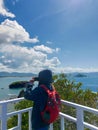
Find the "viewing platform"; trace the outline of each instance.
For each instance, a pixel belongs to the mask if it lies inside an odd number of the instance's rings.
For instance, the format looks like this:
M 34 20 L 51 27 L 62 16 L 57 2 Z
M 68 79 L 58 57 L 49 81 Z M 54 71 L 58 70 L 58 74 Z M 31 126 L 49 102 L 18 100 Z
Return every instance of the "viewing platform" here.
M 84 112 L 86 111 L 90 113 L 92 113 L 96 115 L 98 115 L 98 110 L 93 108 L 88 107 L 74 103 L 63 100 L 61 100 L 62 104 L 66 106 L 73 107 L 76 111 L 76 116 L 74 117 L 71 116 L 61 112 L 59 113 L 60 119 L 59 126 L 60 124 L 60 130 L 66 130 L 65 127 L 65 123 L 66 125 L 65 119 L 69 120 L 70 121 L 75 123 L 76 125 L 76 130 L 84 130 L 84 128 L 88 128 L 90 130 L 98 130 L 98 126 L 93 125 L 88 123 L 84 121 Z M 31 107 L 29 108 L 23 109 L 18 111 L 8 112 L 8 104 L 13 103 L 19 102 L 20 101 L 25 99 L 23 98 L 17 98 L 15 99 L 8 100 L 2 101 L 0 101 L 0 106 L 1 110 L 0 117 L 0 130 L 7 130 L 7 120 L 10 116 L 11 117 L 15 115 L 18 115 L 18 121 L 17 126 L 13 127 L 15 128 L 11 128 L 8 130 L 21 130 L 22 114 L 23 113 L 28 112 L 29 114 L 28 120 L 29 128 L 28 130 L 32 130 L 31 127 L 31 112 L 32 108 Z M 53 130 L 54 125 L 52 124 L 51 123 L 50 128 L 49 130 Z

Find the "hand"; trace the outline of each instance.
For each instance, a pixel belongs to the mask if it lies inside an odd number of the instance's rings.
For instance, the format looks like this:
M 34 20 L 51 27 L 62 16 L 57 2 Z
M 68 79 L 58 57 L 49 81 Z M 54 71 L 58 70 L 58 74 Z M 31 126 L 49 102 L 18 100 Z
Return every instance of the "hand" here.
M 23 97 L 24 97 L 24 90 L 21 90 L 18 96 L 18 98 Z
M 32 79 L 29 81 L 33 83 L 35 80 L 33 76 Z

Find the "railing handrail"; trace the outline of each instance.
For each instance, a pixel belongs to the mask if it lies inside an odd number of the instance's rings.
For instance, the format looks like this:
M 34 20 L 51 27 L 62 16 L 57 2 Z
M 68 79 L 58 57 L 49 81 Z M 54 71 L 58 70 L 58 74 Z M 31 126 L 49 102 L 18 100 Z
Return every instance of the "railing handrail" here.
M 63 100 L 61 100 L 62 103 L 69 106 L 76 108 L 80 108 L 84 111 L 88 111 L 95 114 L 98 114 L 98 109 L 93 108 L 82 105 L 75 103 Z
M 64 118 L 66 118 L 66 119 L 76 123 L 77 129 L 78 130 L 84 130 L 84 127 L 88 128 L 92 130 L 98 130 L 98 127 L 95 126 L 86 122 L 84 122 L 84 111 L 87 111 L 95 114 L 98 115 L 98 110 L 96 109 L 85 106 L 71 102 L 63 100 L 61 100 L 62 104 L 72 107 L 76 109 L 76 118 L 61 112 L 60 111 L 61 125 L 61 130 L 65 130 L 64 122 Z M 7 100 L 1 101 L 0 100 L 0 104 L 2 107 L 2 112 L 0 116 L 0 119 L 2 122 L 3 123 L 1 127 L 1 130 L 6 130 L 7 128 L 7 118 L 9 118 L 9 117 L 14 115 L 18 115 L 18 125 L 16 127 L 12 128 L 11 129 L 11 130 L 15 130 L 17 129 L 21 130 L 21 114 L 24 112 L 29 112 L 29 130 L 31 130 L 31 122 L 30 124 L 31 120 L 30 122 L 31 117 L 31 113 L 32 107 L 24 109 L 17 111 L 11 112 L 7 112 L 7 104 L 9 103 L 13 103 L 18 102 L 22 100 L 24 100 L 24 98 L 16 98 L 14 99 Z M 53 125 L 51 124 L 50 130 L 53 130 Z
M 9 103 L 18 102 L 25 99 L 24 98 L 24 97 L 20 98 L 16 98 L 14 99 L 4 100 L 0 101 L 0 105 L 4 104 L 5 103 Z

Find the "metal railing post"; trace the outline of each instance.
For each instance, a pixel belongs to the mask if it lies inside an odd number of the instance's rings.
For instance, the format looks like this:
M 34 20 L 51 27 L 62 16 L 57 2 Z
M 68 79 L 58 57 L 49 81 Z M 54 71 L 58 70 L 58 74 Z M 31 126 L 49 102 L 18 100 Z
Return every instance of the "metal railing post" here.
M 60 119 L 61 123 L 60 121 L 61 125 L 61 130 L 65 130 L 64 122 L 64 118 L 65 117 L 61 116 L 61 121 Z
M 21 130 L 21 128 L 22 122 L 21 124 L 22 120 L 22 116 L 20 112 L 18 115 L 18 126 L 19 130 Z
M 50 124 L 50 129 L 48 130 L 53 130 L 53 124 L 54 123 Z
M 29 130 L 31 130 L 32 126 L 31 128 L 31 117 L 32 113 L 30 109 L 29 112 L 29 123 L 28 121 L 29 125 Z
M 77 115 L 76 113 L 77 119 L 77 123 L 76 121 L 77 125 L 77 130 L 84 130 L 83 119 L 84 118 L 83 115 L 84 117 L 83 113 L 84 115 L 82 108 L 78 107 L 77 110 Z
M 1 119 L 2 117 L 1 124 L 1 130 L 7 130 L 7 103 L 3 103 L 2 106 L 2 110 Z

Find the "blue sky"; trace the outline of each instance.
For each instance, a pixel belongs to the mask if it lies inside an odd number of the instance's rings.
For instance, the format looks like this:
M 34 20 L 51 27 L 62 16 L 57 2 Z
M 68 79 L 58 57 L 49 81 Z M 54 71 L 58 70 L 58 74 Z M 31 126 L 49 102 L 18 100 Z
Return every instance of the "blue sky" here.
M 0 71 L 17 72 L 32 72 L 36 73 L 43 69 L 48 68 L 56 72 L 94 72 L 98 71 L 98 32 L 98 0 L 39 0 L 41 1 L 35 0 L 0 0 Z

